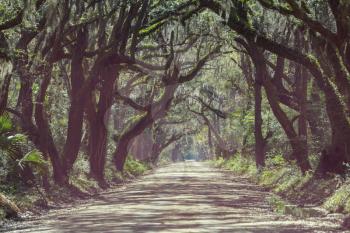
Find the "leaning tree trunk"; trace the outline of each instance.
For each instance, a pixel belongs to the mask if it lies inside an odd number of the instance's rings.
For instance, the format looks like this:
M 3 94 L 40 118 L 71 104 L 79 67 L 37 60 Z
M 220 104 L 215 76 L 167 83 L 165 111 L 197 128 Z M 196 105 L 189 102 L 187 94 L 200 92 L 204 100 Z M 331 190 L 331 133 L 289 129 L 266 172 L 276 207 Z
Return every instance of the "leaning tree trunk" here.
M 176 83 L 171 85 L 167 85 L 163 94 L 160 100 L 155 103 L 151 104 L 146 107 L 147 111 L 143 117 L 142 117 L 133 125 L 120 137 L 116 150 L 114 154 L 114 160 L 115 166 L 118 171 L 123 171 L 124 166 L 128 153 L 128 147 L 132 144 L 130 144 L 135 137 L 141 134 L 144 130 L 152 125 L 155 121 L 164 117 L 169 109 L 173 99 L 178 86 L 181 84 Z
M 64 168 L 66 174 L 69 174 L 78 156 L 79 151 L 81 142 L 83 122 L 84 110 L 84 104 L 79 101 L 74 99 L 71 104 L 70 110 L 69 110 L 67 134 L 66 143 L 63 150 Z
M 225 141 L 220 135 L 218 131 L 213 125 L 208 118 L 203 114 L 199 114 L 203 119 L 205 123 L 214 135 L 217 143 L 215 143 L 215 151 L 216 157 L 224 157 L 222 158 L 227 159 L 231 156 L 232 151 L 230 151 L 230 148 L 228 148 Z
M 132 141 L 135 137 L 139 135 L 148 127 L 154 122 L 154 119 L 152 118 L 152 114 L 148 112 L 147 114 L 143 116 L 140 120 L 130 127 L 130 129 L 121 136 L 118 142 L 117 148 L 114 154 L 114 160 L 115 166 L 118 171 L 123 171 L 124 165 L 128 154 L 128 150 L 131 145 Z
M 20 210 L 15 203 L 11 201 L 4 195 L 0 193 L 0 206 L 5 212 L 7 218 L 14 218 L 19 216 Z
M 164 140 L 163 136 L 157 143 L 157 141 L 153 143 L 152 147 L 152 151 L 151 160 L 152 164 L 156 165 L 162 152 L 173 143 L 180 139 L 184 135 L 173 135 L 172 137 L 165 141 L 162 141 L 161 143 L 162 138 Z
M 326 98 L 326 108 L 330 121 L 332 132 L 332 138 L 331 145 L 323 151 L 321 160 L 319 166 L 319 170 L 324 174 L 328 172 L 340 174 L 344 174 L 346 169 L 344 164 L 350 162 L 350 127 L 349 122 L 343 111 L 342 104 L 340 103 L 336 93 L 335 93 L 333 88 L 329 87 L 326 91 L 330 97 Z
M 250 51 L 254 65 L 256 70 L 256 74 L 262 78 L 262 82 L 265 89 L 268 101 L 275 116 L 281 125 L 286 134 L 292 148 L 292 157 L 296 160 L 298 165 L 303 173 L 312 169 L 310 164 L 307 156 L 307 152 L 303 146 L 303 142 L 295 131 L 293 124 L 288 118 L 288 117 L 282 109 L 279 104 L 276 87 L 274 86 L 269 77 L 265 61 L 262 52 L 260 51 L 253 45 Z M 275 76 L 279 72 L 276 67 Z M 282 71 L 281 67 L 278 68 Z
M 338 56 L 332 47 L 328 47 L 327 54 L 328 56 L 326 62 L 319 59 L 320 66 L 325 70 L 326 70 L 325 75 L 319 74 L 314 69 L 309 72 L 313 72 L 319 87 L 324 92 L 325 98 L 326 110 L 330 123 L 332 135 L 332 139 L 330 145 L 323 150 L 318 169 L 322 174 L 326 174 L 327 172 L 341 174 L 345 174 L 346 168 L 344 164 L 350 162 L 350 123 L 348 117 L 350 97 L 349 91 L 350 87 L 349 80 L 347 80 L 345 69 L 339 60 Z M 315 50 L 320 56 L 322 48 L 315 46 Z

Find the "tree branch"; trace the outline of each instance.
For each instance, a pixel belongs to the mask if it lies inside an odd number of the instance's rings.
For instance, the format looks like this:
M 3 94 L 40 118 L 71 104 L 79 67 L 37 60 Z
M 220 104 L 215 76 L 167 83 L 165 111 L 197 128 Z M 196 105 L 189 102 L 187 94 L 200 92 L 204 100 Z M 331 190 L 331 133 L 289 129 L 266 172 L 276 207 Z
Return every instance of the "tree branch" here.
M 186 75 L 182 76 L 182 74 L 179 79 L 179 83 L 183 83 L 192 80 L 198 73 L 205 64 L 209 58 L 213 57 L 212 56 L 220 51 L 221 45 L 219 45 L 200 60 L 198 62 L 194 68 Z
M 1 24 L 0 25 L 0 31 L 15 27 L 16 26 L 20 24 L 22 22 L 24 14 L 24 10 L 22 8 L 16 15 L 15 17 Z
M 136 110 L 145 112 L 149 110 L 149 107 L 148 106 L 144 106 L 140 105 L 134 101 L 130 98 L 122 95 L 118 92 L 116 92 L 116 98 L 122 100 L 123 102 L 123 103 L 128 105 Z

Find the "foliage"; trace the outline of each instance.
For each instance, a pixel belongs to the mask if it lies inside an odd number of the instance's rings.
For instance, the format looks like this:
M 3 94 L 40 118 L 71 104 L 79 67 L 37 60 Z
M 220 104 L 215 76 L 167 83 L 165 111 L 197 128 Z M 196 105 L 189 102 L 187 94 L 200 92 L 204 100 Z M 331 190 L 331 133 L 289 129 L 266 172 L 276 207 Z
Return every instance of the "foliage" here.
M 130 156 L 129 155 L 126 161 L 124 171 L 126 175 L 137 176 L 139 176 L 143 174 L 148 170 L 150 169 L 149 166 L 144 163 L 141 162 L 134 159 Z
M 44 160 L 42 154 L 37 150 L 32 150 L 23 156 L 18 162 L 19 166 L 23 169 L 23 165 L 26 163 L 31 165 L 35 167 L 41 171 L 41 173 L 44 173 L 48 164 L 47 161 Z
M 350 190 L 349 179 L 347 182 L 342 185 L 327 199 L 323 205 L 325 208 L 331 212 L 339 212 L 350 213 Z
M 26 149 L 26 145 L 27 139 L 26 135 L 17 133 L 14 133 L 14 126 L 10 118 L 6 115 L 2 115 L 4 116 L 0 116 L 0 153 L 2 156 L 0 167 L 1 166 L 5 167 L 4 168 L 2 176 L 8 173 L 17 173 L 17 168 L 23 168 L 23 163 L 35 163 L 38 165 L 43 165 L 41 155 L 37 150 L 33 150 L 24 155 L 23 149 Z
M 254 164 L 253 160 L 244 158 L 238 156 L 227 160 L 220 158 L 211 161 L 215 166 L 227 169 L 237 174 L 246 176 L 251 180 L 277 194 L 287 198 L 290 202 L 284 200 L 278 196 L 273 196 L 268 199 L 271 207 L 277 212 L 283 214 L 289 214 L 300 217 L 316 215 L 321 213 L 313 213 L 317 210 L 307 209 L 299 209 L 296 205 L 317 204 L 321 204 L 328 212 L 337 212 L 350 213 L 350 203 L 349 180 L 345 182 L 337 176 L 330 177 L 326 179 L 317 179 L 311 171 L 303 176 L 295 165 L 281 166 L 282 159 L 280 155 L 275 156 L 270 156 L 267 160 L 268 167 L 260 172 L 253 172 Z M 252 169 L 248 169 L 251 165 Z
M 218 158 L 217 160 L 214 160 L 214 165 L 220 167 L 227 169 L 234 172 L 235 173 L 240 175 L 244 175 L 253 176 L 257 174 L 257 170 L 253 161 L 251 158 L 242 156 L 239 154 L 237 154 L 230 158 L 231 159 L 226 160 L 222 158 Z

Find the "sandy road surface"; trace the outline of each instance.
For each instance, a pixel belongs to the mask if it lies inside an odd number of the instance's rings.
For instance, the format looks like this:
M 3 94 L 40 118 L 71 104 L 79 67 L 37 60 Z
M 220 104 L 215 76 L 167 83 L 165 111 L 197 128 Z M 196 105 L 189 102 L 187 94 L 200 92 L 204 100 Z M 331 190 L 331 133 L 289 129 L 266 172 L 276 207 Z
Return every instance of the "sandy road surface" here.
M 7 232 L 140 232 L 206 232 L 210 233 L 221 232 L 311 232 L 336 232 L 338 226 L 330 220 L 312 218 L 304 220 L 297 220 L 287 216 L 283 216 L 273 213 L 265 200 L 270 194 L 261 190 L 258 186 L 252 185 L 243 179 L 215 169 L 205 162 L 186 161 L 160 168 L 152 174 L 146 176 L 120 190 L 106 193 L 88 204 L 77 208 L 72 211 L 64 211 L 49 214 L 36 220 L 20 223 L 18 228 Z

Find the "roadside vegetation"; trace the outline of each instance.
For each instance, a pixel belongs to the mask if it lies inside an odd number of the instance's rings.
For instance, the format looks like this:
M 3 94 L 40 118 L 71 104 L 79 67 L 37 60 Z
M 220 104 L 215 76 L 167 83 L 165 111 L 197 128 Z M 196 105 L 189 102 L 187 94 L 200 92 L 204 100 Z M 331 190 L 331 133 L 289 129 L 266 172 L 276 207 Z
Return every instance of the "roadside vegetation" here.
M 42 214 L 53 208 L 55 209 L 59 208 L 72 207 L 81 203 L 87 202 L 94 197 L 105 190 L 98 185 L 98 182 L 90 177 L 86 172 L 88 168 L 87 162 L 82 159 L 76 163 L 72 176 L 71 183 L 74 187 L 74 189 L 52 184 L 49 191 L 44 189 L 39 185 L 24 184 L 20 181 L 15 179 L 13 181 L 4 183 L 0 185 L 1 194 L 0 197 L 2 208 L 0 208 L 0 221 L 9 218 L 24 218 L 33 215 Z M 151 171 L 152 168 L 147 164 L 134 159 L 131 157 L 126 160 L 125 168 L 123 172 L 116 172 L 109 168 L 106 169 L 106 180 L 109 184 L 109 189 L 117 188 L 131 182 L 135 179 L 144 174 Z M 18 216 L 19 212 L 23 213 Z M 17 212 L 12 211 L 17 210 Z
M 324 209 L 329 213 L 337 213 L 350 214 L 350 190 L 349 188 L 350 180 L 348 176 L 343 177 L 335 174 L 330 174 L 326 177 L 319 177 L 314 170 L 310 170 L 306 174 L 302 174 L 297 165 L 287 161 L 280 155 L 268 157 L 266 161 L 266 167 L 259 170 L 255 167 L 255 162 L 251 156 L 244 156 L 237 154 L 226 160 L 222 158 L 212 160 L 212 164 L 217 167 L 222 168 L 240 176 L 248 178 L 252 182 L 257 184 L 268 190 L 278 195 L 270 199 L 270 203 L 276 211 L 286 214 L 301 215 L 298 217 L 306 217 L 310 213 L 304 210 L 304 215 L 298 212 L 300 208 L 309 207 L 307 208 L 319 207 Z M 294 205 L 295 210 L 294 212 L 287 206 Z M 317 163 L 317 158 L 314 158 L 315 162 L 314 169 L 316 169 Z M 324 212 L 317 214 L 323 216 Z

